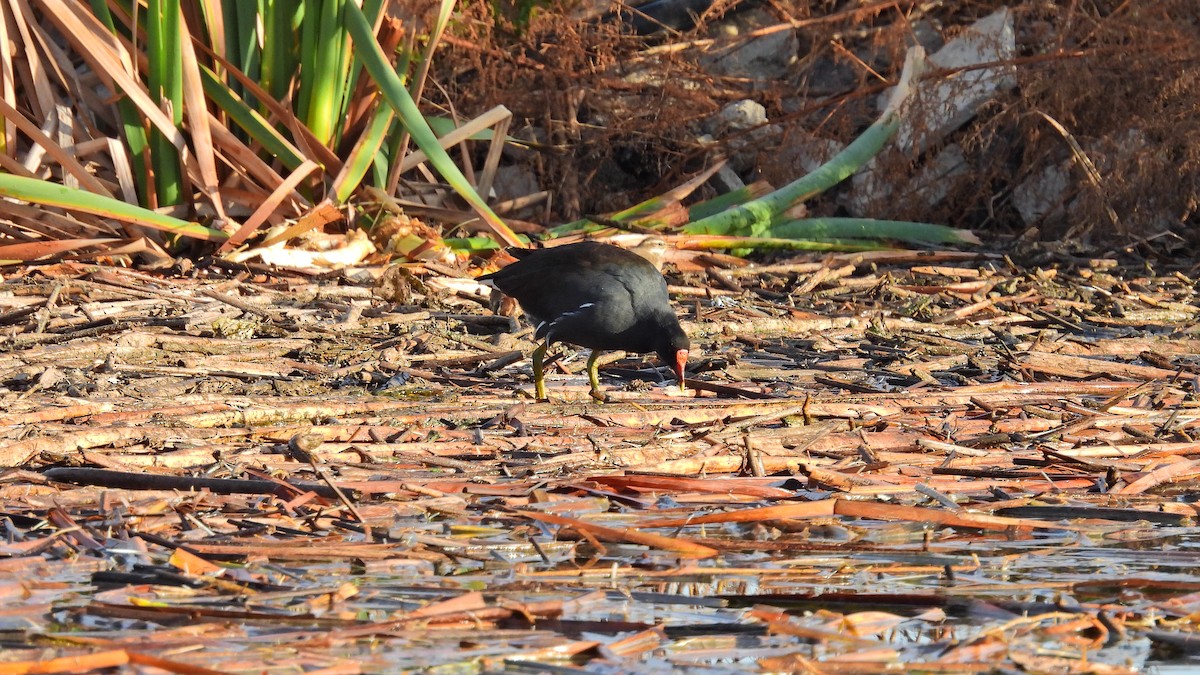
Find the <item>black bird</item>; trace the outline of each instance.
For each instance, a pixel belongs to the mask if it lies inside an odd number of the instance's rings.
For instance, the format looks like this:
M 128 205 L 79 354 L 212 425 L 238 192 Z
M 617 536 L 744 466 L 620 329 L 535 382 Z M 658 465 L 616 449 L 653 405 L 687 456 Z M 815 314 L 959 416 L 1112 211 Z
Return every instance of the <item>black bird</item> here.
M 480 281 L 516 299 L 536 327 L 535 337 L 543 341 L 532 354 L 536 397 L 545 400 L 543 361 L 549 345 L 557 341 L 592 349 L 587 365 L 592 397 L 601 398 L 596 363 L 603 350 L 618 350 L 641 353 L 653 352 L 674 370 L 682 391 L 684 387 L 685 367 L 690 343 L 670 304 L 665 280 L 652 264 L 637 254 L 612 245 L 595 242 L 584 242 L 543 249 L 513 249 L 509 252 L 520 260 L 496 272 L 479 277 Z

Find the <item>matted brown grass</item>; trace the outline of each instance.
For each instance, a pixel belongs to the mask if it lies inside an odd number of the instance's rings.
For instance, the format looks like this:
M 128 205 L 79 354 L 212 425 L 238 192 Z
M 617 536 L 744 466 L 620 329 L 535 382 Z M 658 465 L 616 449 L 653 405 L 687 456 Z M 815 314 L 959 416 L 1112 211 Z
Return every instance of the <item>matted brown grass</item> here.
M 604 381 L 612 403 L 592 402 L 579 357 L 563 356 L 549 378 L 550 402 L 529 400 L 528 330 L 513 334 L 469 295 L 436 292 L 470 285 L 415 268 L 424 283 L 403 306 L 374 296 L 372 275 L 324 279 L 206 267 L 187 279 L 75 264 L 20 269 L 0 291 L 0 552 L 0 672 L 53 672 L 134 662 L 182 673 L 297 668 L 369 673 L 427 668 L 608 668 L 641 672 L 712 668 L 726 672 L 1035 671 L 1131 673 L 1194 653 L 1200 410 L 1195 267 L 1122 267 L 1102 259 L 1075 259 L 1018 271 L 999 254 L 899 252 L 794 258 L 752 267 L 726 257 L 668 252 L 672 287 L 698 351 L 686 396 L 630 358 L 607 366 Z

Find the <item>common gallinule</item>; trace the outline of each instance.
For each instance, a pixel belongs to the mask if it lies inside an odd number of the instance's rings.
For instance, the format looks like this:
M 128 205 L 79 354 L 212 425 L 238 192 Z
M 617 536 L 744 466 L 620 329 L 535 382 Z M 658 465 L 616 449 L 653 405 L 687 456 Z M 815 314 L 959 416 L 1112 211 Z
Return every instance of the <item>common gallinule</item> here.
M 480 281 L 516 299 L 536 327 L 535 337 L 543 342 L 532 353 L 536 397 L 545 400 L 543 361 L 549 345 L 557 341 L 593 349 L 587 367 L 592 396 L 600 399 L 597 362 L 602 350 L 618 350 L 641 353 L 655 352 L 662 361 L 673 368 L 682 390 L 684 386 L 684 372 L 690 344 L 670 304 L 665 280 L 652 264 L 637 254 L 612 245 L 595 242 L 585 242 L 543 249 L 513 249 L 509 252 L 520 260 L 496 272 L 480 277 Z

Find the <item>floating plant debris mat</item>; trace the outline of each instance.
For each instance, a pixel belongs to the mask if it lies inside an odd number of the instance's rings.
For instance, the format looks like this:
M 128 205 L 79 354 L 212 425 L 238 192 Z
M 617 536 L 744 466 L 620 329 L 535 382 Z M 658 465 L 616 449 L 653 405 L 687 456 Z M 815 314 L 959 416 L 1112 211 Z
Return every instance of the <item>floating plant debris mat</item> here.
M 583 357 L 560 348 L 548 379 L 550 402 L 529 399 L 530 331 L 490 312 L 467 272 L 411 268 L 422 282 L 403 306 L 374 295 L 379 268 L 316 276 L 212 267 L 181 278 L 76 263 L 8 269 L 0 293 L 0 663 L 0 674 L 130 667 L 175 672 L 392 672 L 442 666 L 445 672 L 987 672 L 1001 670 L 1118 673 L 1192 666 L 1200 644 L 1200 533 L 1195 502 L 1200 496 L 1200 334 L 1193 268 L 1156 269 L 1077 259 L 1022 272 L 995 255 L 889 251 L 746 265 L 712 254 L 680 258 L 671 268 L 672 291 L 697 351 L 684 395 L 647 360 L 620 356 L 601 370 L 609 403 L 590 401 Z

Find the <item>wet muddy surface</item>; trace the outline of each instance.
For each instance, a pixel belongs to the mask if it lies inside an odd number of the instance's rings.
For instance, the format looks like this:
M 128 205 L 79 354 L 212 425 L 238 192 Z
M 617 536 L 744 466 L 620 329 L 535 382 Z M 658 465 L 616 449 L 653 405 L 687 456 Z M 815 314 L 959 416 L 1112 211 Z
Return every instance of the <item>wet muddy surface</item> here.
M 1200 354 L 1194 269 L 1124 269 L 1108 261 L 1073 260 L 1019 271 L 990 254 L 885 252 L 795 259 L 745 267 L 694 256 L 668 265 L 675 302 L 698 350 L 685 394 L 650 360 L 620 356 L 600 371 L 609 403 L 591 401 L 582 356 L 560 348 L 545 403 L 530 399 L 530 329 L 490 313 L 468 275 L 399 306 L 372 294 L 376 269 L 322 279 L 212 271 L 187 279 L 71 263 L 23 270 L 0 285 L 0 522 L 0 648 L 8 662 L 79 656 L 96 667 L 159 667 L 176 672 L 342 672 L 440 668 L 442 672 L 817 672 L 950 671 L 1115 672 L 1194 666 L 1200 532 L 1196 527 Z

